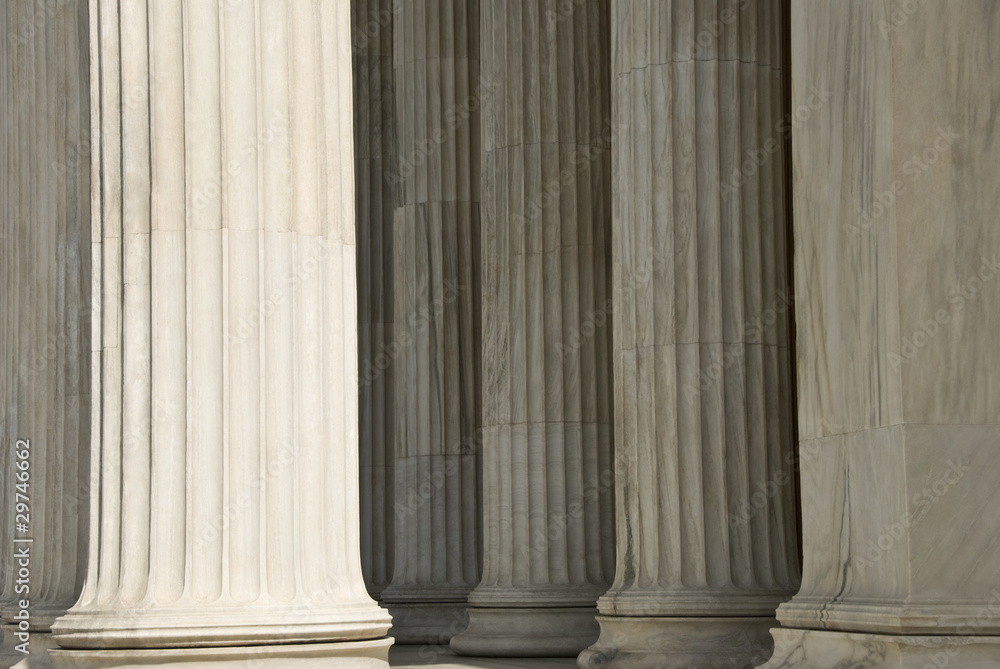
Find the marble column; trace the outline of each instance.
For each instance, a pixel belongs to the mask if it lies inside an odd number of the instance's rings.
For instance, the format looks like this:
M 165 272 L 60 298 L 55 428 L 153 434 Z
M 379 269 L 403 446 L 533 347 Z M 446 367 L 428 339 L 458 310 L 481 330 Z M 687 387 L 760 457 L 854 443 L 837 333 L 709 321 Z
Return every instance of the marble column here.
M 392 0 L 351 0 L 353 62 L 358 270 L 359 402 L 360 501 L 362 567 L 368 591 L 377 600 L 392 577 L 395 527 L 393 518 L 394 482 L 395 377 L 396 361 L 391 344 L 394 337 L 394 296 L 393 221 L 398 182 L 393 73 L 392 29 L 400 5 Z
M 393 616 L 392 636 L 400 643 L 444 643 L 467 626 L 466 602 L 480 578 L 482 546 L 481 359 L 480 286 L 480 167 L 479 0 L 428 0 L 403 3 L 395 20 L 393 41 L 399 147 L 400 198 L 395 213 L 395 337 L 392 345 L 396 364 L 395 472 L 396 486 L 394 513 L 397 552 L 392 580 L 381 598 Z
M 1000 322 L 1000 152 L 996 123 L 1000 109 L 999 10 L 991 0 L 868 3 L 820 0 L 792 5 L 793 110 L 797 118 L 794 147 L 795 263 L 798 373 L 805 557 L 801 592 L 779 609 L 772 668 L 895 667 L 988 667 L 1000 656 L 1000 515 L 1000 458 L 1000 350 L 996 345 Z
M 90 377 L 89 358 L 90 229 L 89 90 L 86 5 L 66 2 L 54 7 L 32 0 L 13 0 L 0 7 L 0 31 L 5 55 L 0 66 L 0 203 L 0 311 L 5 315 L 0 330 L 0 435 L 0 493 L 3 515 L 0 519 L 0 611 L 4 623 L 3 666 L 46 667 L 52 621 L 73 605 L 82 588 L 87 550 L 87 480 L 89 445 Z
M 601 639 L 578 658 L 580 667 L 750 667 L 770 655 L 775 610 L 799 585 L 799 568 L 795 506 L 789 331 L 790 321 L 783 152 L 782 148 L 781 0 L 728 0 L 688 3 L 653 0 L 612 1 L 615 146 L 613 165 L 614 342 L 617 539 L 619 561 L 614 585 L 600 601 Z
M 361 573 L 358 516 L 357 332 L 349 3 L 273 0 L 251 3 L 193 0 L 121 3 L 103 0 L 92 4 L 92 40 L 99 76 L 93 78 L 99 179 L 94 244 L 96 399 L 94 430 L 91 554 L 82 598 L 52 629 L 62 651 L 51 652 L 57 667 L 202 666 L 249 661 L 294 666 L 386 667 L 389 616 L 368 597 Z
M 610 129 L 608 4 L 602 0 L 572 1 L 506 0 L 482 4 L 482 63 L 485 92 L 483 119 L 483 258 L 484 572 L 482 581 L 470 597 L 470 629 L 453 639 L 450 646 L 461 654 L 518 655 L 575 655 L 597 638 L 595 603 L 611 582 L 614 564 L 614 538 L 610 337 Z

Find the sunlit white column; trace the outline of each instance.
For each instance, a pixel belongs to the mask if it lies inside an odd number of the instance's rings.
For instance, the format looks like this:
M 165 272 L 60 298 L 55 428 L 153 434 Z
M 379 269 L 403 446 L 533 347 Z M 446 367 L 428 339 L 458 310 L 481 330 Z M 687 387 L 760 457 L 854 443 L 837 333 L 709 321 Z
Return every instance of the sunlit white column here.
M 93 265 L 99 312 L 93 353 L 100 361 L 94 417 L 92 552 L 84 591 L 77 605 L 53 626 L 57 642 L 69 651 L 53 652 L 56 663 L 71 666 L 195 665 L 216 660 L 273 660 L 289 666 L 325 661 L 326 666 L 385 667 L 389 617 L 365 591 L 360 562 L 358 504 L 357 336 L 351 53 L 349 3 L 280 0 L 240 3 L 199 0 L 125 3 L 95 2 L 91 40 L 100 59 L 100 78 L 95 80 L 100 178 Z

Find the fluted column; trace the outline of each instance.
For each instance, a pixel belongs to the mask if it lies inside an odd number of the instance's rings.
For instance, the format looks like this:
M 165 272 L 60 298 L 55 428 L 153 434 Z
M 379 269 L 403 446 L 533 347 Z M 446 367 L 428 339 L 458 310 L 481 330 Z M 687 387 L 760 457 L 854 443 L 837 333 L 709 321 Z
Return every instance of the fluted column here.
M 397 352 L 395 448 L 396 495 L 394 503 L 397 553 L 392 581 L 382 596 L 393 617 L 392 636 L 401 643 L 445 643 L 465 626 L 467 597 L 480 578 L 482 535 L 482 466 L 479 429 L 481 424 L 480 225 L 480 169 L 479 0 L 429 0 L 403 3 L 395 19 L 393 40 L 399 151 L 400 197 L 395 214 L 395 335 L 393 345 Z
M 996 512 L 1000 499 L 1000 349 L 996 346 L 1000 320 L 1000 143 L 996 142 L 1000 102 L 999 11 L 992 0 L 871 3 L 819 0 L 792 3 L 792 94 L 797 123 L 794 131 L 796 316 L 804 530 L 804 566 L 801 592 L 779 608 L 772 669 L 989 667 L 1000 659 L 1000 518 Z
M 619 563 L 613 588 L 600 600 L 601 640 L 579 658 L 580 667 L 750 667 L 769 654 L 775 609 L 796 591 L 799 575 L 794 486 L 788 287 L 782 111 L 780 0 L 672 2 L 660 0 L 619 0 L 612 2 L 615 141 L 614 154 L 614 343 L 616 422 L 616 491 Z
M 487 90 L 483 117 L 483 230 L 484 572 L 482 581 L 470 597 L 470 629 L 452 640 L 452 648 L 463 654 L 520 655 L 575 655 L 597 637 L 595 602 L 610 583 L 614 563 L 609 300 L 610 158 L 607 3 L 599 0 L 568 3 L 506 0 L 482 6 L 482 68 Z
M 93 91 L 99 114 L 100 185 L 93 264 L 99 307 L 94 336 L 95 357 L 100 363 L 95 431 L 92 551 L 83 596 L 53 627 L 57 642 L 69 651 L 52 652 L 57 664 L 132 665 L 169 661 L 171 667 L 227 660 L 253 660 L 352 667 L 385 667 L 389 618 L 366 593 L 359 560 L 356 294 L 349 4 L 312 1 L 266 0 L 256 3 L 187 0 L 123 3 L 95 2 L 94 51 L 100 55 L 100 76 Z
M 0 29 L 4 54 L 0 71 L 0 235 L 0 414 L 2 445 L 0 449 L 0 496 L 3 515 L 0 519 L 0 612 L 4 621 L 4 667 L 25 659 L 31 667 L 46 667 L 51 623 L 74 603 L 82 588 L 87 550 L 87 481 L 89 442 L 90 381 L 89 351 L 90 235 L 89 91 L 86 7 L 77 2 L 51 6 L 32 0 L 15 0 L 0 7 Z
M 359 391 L 360 507 L 362 568 L 369 593 L 377 599 L 392 577 L 394 549 L 394 485 L 395 376 L 397 355 L 394 346 L 394 295 L 393 218 L 398 189 L 398 168 L 393 73 L 392 31 L 401 5 L 393 0 L 351 0 L 354 99 L 357 239 L 358 263 Z

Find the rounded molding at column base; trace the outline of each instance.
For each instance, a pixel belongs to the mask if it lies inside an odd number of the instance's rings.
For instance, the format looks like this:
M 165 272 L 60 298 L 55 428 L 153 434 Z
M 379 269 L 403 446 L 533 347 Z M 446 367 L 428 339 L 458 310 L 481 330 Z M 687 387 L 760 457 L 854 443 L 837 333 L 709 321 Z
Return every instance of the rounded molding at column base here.
M 589 609 L 594 608 L 597 601 L 609 589 L 607 584 L 575 584 L 571 585 L 532 585 L 528 586 L 478 585 L 469 596 L 468 601 L 471 608 L 489 609 L 500 608 L 508 609 L 571 608 Z
M 840 601 L 831 601 L 827 598 L 798 596 L 777 608 L 777 618 L 783 627 L 793 629 L 810 629 L 855 632 L 874 634 L 913 635 L 1000 636 L 1000 589 L 995 589 L 988 600 L 959 603 L 875 600 L 871 601 L 845 599 Z
M 43 604 L 29 601 L 28 616 L 31 632 L 49 632 L 56 620 L 65 615 L 68 610 L 75 604 L 75 600 L 59 604 Z M 9 607 L 0 620 L 4 624 L 17 625 L 21 620 L 15 616 L 19 614 L 17 605 L 20 598 L 13 598 L 9 603 Z
M 348 606 L 326 611 L 311 610 L 305 605 L 291 610 L 277 607 L 266 610 L 250 610 L 233 607 L 218 607 L 165 609 L 73 610 L 53 624 L 52 630 L 58 645 L 68 649 L 169 649 L 281 644 L 322 644 L 338 642 L 375 640 L 385 638 L 392 622 L 389 613 L 373 602 L 369 605 Z
M 743 588 L 699 588 L 613 589 L 598 599 L 598 607 L 602 615 L 615 617 L 686 618 L 711 618 L 720 617 L 765 618 L 774 619 L 777 607 L 793 598 L 798 590 L 751 590 Z
M 452 638 L 466 629 L 468 625 L 467 603 L 463 602 L 412 603 L 398 604 L 385 602 L 393 619 L 393 624 L 388 634 L 395 639 L 396 644 L 434 644 L 447 645 Z
M 597 640 L 600 630 L 596 620 L 596 607 L 585 608 L 579 607 L 567 608 L 468 608 L 469 624 L 467 630 L 451 639 L 451 649 L 458 655 L 496 657 L 574 657 Z
M 751 669 L 771 656 L 774 646 L 769 631 L 776 623 L 775 618 L 759 617 L 647 617 L 599 616 L 600 637 L 594 645 L 579 655 L 578 666 L 582 669 L 659 669 L 665 667 L 697 667 L 701 669 Z
M 1000 636 L 950 636 L 882 635 L 844 632 L 777 628 L 772 630 L 775 646 L 774 655 L 759 669 L 840 669 L 844 667 L 863 667 L 867 669 L 917 669 L 953 667 L 996 667 L 1000 652 Z
M 53 669 L 129 669 L 154 666 L 159 669 L 245 669 L 249 666 L 258 669 L 388 669 L 388 651 L 393 642 L 390 638 L 383 639 L 319 644 L 296 644 L 206 648 L 184 648 L 132 650 L 54 650 L 50 653 Z

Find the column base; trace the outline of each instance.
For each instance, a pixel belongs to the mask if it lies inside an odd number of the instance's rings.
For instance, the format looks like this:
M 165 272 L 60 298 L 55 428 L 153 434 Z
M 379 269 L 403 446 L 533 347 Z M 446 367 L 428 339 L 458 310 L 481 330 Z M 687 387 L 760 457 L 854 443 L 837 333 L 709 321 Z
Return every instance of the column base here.
M 389 634 L 397 644 L 418 644 L 447 645 L 452 638 L 467 629 L 469 620 L 465 603 L 418 603 L 396 604 L 385 602 L 393 621 Z
M 507 657 L 574 657 L 597 640 L 600 630 L 596 620 L 597 608 L 572 607 L 567 608 L 468 608 L 469 624 L 467 630 L 451 639 L 451 649 L 458 654 L 468 656 Z
M 845 667 L 908 669 L 942 669 L 946 667 L 968 669 L 986 669 L 996 667 L 1000 652 L 1000 637 L 944 636 L 903 636 L 777 628 L 771 631 L 775 644 L 774 656 L 759 669 L 837 669 Z
M 656 669 L 697 667 L 701 669 L 751 669 L 771 656 L 774 643 L 768 631 L 776 624 L 775 618 L 753 617 L 731 617 L 699 618 L 598 616 L 601 632 L 598 642 L 579 655 L 578 666 L 582 669 Z
M 246 646 L 280 647 L 285 644 L 308 644 L 319 645 L 385 638 L 391 623 L 389 613 L 372 602 L 366 604 L 346 605 L 326 610 L 311 609 L 301 604 L 297 609 L 281 608 L 222 606 L 147 609 L 72 610 L 53 624 L 52 630 L 59 645 L 64 648 L 82 650 L 204 648 L 208 647 L 235 648 Z
M 385 638 L 368 641 L 319 644 L 291 644 L 280 646 L 262 646 L 141 650 L 54 650 L 50 653 L 53 669 L 136 669 L 154 666 L 158 669 L 245 669 L 249 666 L 258 669 L 388 669 L 388 652 L 393 640 Z
M 18 651 L 16 647 L 24 643 L 23 638 L 17 636 L 19 631 L 16 625 L 3 624 L 3 633 L 2 650 L 0 650 L 0 667 L 18 669 L 48 669 L 52 666 L 49 651 L 58 647 L 53 640 L 51 633 L 31 630 L 28 634 L 27 654 Z

